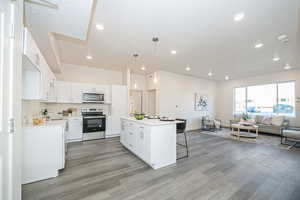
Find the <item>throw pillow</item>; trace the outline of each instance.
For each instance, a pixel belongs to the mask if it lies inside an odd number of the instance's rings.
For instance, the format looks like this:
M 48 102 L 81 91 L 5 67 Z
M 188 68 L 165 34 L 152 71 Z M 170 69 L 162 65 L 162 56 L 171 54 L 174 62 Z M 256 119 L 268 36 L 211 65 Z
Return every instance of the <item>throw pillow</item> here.
M 272 125 L 279 126 L 281 126 L 284 120 L 284 116 L 273 116 L 271 121 Z
M 268 116 L 264 116 L 266 117 L 263 117 L 262 122 L 261 120 L 262 124 L 268 125 L 271 125 L 272 123 L 272 117 Z

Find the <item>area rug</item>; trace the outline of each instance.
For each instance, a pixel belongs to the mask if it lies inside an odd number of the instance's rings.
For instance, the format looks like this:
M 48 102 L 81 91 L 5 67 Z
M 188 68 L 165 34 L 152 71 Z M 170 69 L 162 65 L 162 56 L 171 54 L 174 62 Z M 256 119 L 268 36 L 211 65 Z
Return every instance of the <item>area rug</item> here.
M 250 138 L 245 138 L 241 137 L 240 140 L 242 142 L 246 142 L 259 144 L 270 145 L 283 149 L 290 149 L 290 146 L 288 145 L 282 145 L 280 142 L 280 136 L 262 133 L 259 133 L 258 137 L 256 139 Z M 223 129 L 214 132 L 198 130 L 189 131 L 189 133 L 194 134 L 192 133 L 203 134 L 207 134 L 221 137 L 229 139 L 236 140 L 236 137 L 233 137 L 231 134 L 231 130 L 227 128 L 221 128 Z M 296 150 L 300 150 L 300 148 L 292 148 Z

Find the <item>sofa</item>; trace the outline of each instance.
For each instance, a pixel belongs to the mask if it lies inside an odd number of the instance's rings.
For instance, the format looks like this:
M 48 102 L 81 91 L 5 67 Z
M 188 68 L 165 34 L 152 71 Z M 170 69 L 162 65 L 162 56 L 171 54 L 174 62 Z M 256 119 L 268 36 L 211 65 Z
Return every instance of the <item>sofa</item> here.
M 252 115 L 254 116 L 250 116 L 249 115 L 250 119 L 246 120 L 246 122 L 252 123 L 258 126 L 258 130 L 259 132 L 268 133 L 272 134 L 281 135 L 281 130 L 287 128 L 289 125 L 289 121 L 286 117 L 282 116 L 268 116 L 256 115 Z M 243 115 L 241 114 L 235 114 L 233 120 L 230 120 L 230 126 L 231 128 L 231 124 L 237 123 L 245 121 L 245 120 L 243 120 Z

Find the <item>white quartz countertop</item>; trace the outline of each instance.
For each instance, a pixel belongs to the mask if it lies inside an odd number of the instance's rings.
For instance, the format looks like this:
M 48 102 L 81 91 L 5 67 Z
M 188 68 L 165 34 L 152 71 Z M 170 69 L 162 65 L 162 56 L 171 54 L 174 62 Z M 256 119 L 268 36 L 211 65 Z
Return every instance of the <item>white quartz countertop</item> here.
M 28 124 L 23 125 L 23 127 L 28 128 L 32 128 L 47 127 L 51 127 L 58 126 L 65 127 L 66 125 L 67 120 L 49 120 L 51 121 L 47 121 L 42 124 L 38 125 Z
M 168 125 L 173 124 L 182 123 L 182 121 L 161 121 L 158 119 L 148 119 L 138 120 L 132 117 L 121 117 L 121 119 L 131 121 L 138 123 L 140 123 L 146 125 L 155 126 Z

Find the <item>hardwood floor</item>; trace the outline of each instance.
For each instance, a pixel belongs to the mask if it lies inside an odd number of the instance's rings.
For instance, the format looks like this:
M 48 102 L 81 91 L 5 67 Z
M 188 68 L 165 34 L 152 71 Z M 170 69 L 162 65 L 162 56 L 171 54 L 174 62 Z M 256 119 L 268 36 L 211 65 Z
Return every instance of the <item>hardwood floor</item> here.
M 289 151 L 265 145 L 241 142 L 205 134 L 189 134 L 190 154 L 189 158 L 178 160 L 176 165 L 157 170 L 153 170 L 121 146 L 119 142 L 119 138 L 100 140 L 71 144 L 68 151 L 66 169 L 62 171 L 59 177 L 26 185 L 23 186 L 23 200 L 49 199 L 62 200 L 106 200 L 110 199 L 117 200 L 125 200 L 129 199 L 142 200 L 151 199 L 155 200 L 194 199 L 214 199 L 218 200 L 225 199 L 239 200 L 248 199 L 259 199 L 263 200 L 274 199 L 282 200 L 289 199 L 300 199 L 300 151 L 291 150 Z

